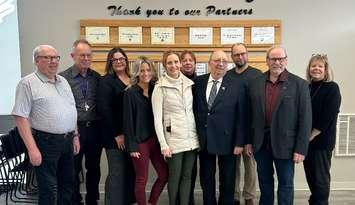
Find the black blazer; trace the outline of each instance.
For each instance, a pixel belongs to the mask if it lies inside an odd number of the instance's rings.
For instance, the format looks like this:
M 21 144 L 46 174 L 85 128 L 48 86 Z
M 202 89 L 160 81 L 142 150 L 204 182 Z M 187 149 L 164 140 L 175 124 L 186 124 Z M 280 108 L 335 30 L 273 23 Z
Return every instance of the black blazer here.
M 97 99 L 98 112 L 102 119 L 101 121 L 102 125 L 101 127 L 104 145 L 105 149 L 112 149 L 117 148 L 117 144 L 115 140 L 115 137 L 123 133 L 123 97 L 126 86 L 116 75 L 112 74 L 106 74 L 102 79 L 99 84 Z
M 312 120 L 311 101 L 307 82 L 295 75 L 288 73 L 288 77 L 286 81 L 284 81 L 281 89 L 279 98 L 276 103 L 272 117 L 271 128 L 271 146 L 274 157 L 280 159 L 292 159 L 294 152 L 304 155 L 306 155 L 308 147 L 311 130 Z M 252 120 L 251 127 L 251 133 L 254 152 L 257 152 L 261 147 L 264 141 L 265 123 L 265 89 L 266 83 L 269 73 L 267 72 L 257 78 L 249 84 L 249 92 L 251 100 L 251 108 L 252 112 L 251 116 Z
M 225 75 L 215 100 L 210 110 L 208 110 L 208 105 L 206 99 L 206 90 L 210 74 L 199 76 L 195 79 L 195 83 L 193 87 L 194 105 L 194 112 L 198 136 L 200 141 L 201 151 L 206 151 L 211 154 L 224 155 L 232 154 L 235 146 L 243 147 L 247 128 L 246 124 L 247 106 L 246 86 L 243 81 L 233 80 L 229 75 Z

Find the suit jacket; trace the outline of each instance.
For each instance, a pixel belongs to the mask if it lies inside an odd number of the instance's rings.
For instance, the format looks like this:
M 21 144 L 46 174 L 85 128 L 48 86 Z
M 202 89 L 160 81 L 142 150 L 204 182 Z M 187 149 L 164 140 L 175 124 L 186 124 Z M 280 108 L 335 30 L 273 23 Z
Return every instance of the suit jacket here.
M 311 101 L 307 82 L 295 75 L 288 73 L 288 77 L 286 81 L 284 81 L 276 104 L 272 115 L 271 128 L 271 146 L 274 157 L 280 159 L 292 159 L 294 152 L 304 155 L 306 155 L 308 147 L 312 123 Z M 251 133 L 254 152 L 256 152 L 260 149 L 264 142 L 265 122 L 265 91 L 266 81 L 269 75 L 268 71 L 249 84 L 249 92 L 251 100 L 252 119 L 251 126 Z
M 247 128 L 245 119 L 248 111 L 246 103 L 247 103 L 246 86 L 244 82 L 233 79 L 229 75 L 225 75 L 219 90 L 212 106 L 209 111 L 206 96 L 206 90 L 210 73 L 205 75 L 199 76 L 195 79 L 195 85 L 193 86 L 194 106 L 194 111 L 198 136 L 200 141 L 201 151 L 206 151 L 211 154 L 224 155 L 232 154 L 235 146 L 243 147 Z

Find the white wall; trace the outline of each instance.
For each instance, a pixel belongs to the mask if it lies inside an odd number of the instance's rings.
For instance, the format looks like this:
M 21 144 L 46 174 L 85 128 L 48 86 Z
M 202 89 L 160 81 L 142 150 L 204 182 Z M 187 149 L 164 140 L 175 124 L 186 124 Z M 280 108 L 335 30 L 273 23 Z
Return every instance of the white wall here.
M 61 69 L 63 70 L 71 64 L 69 53 L 72 42 L 79 37 L 79 19 L 145 19 L 144 16 L 133 17 L 129 16 L 117 16 L 111 17 L 106 7 L 110 5 L 122 5 L 128 8 L 135 8 L 139 5 L 143 8 L 157 8 L 168 9 L 173 7 L 182 10 L 192 8 L 198 8 L 202 9 L 211 4 L 224 8 L 230 7 L 237 8 L 253 8 L 253 16 L 223 16 L 219 17 L 211 16 L 202 16 L 190 18 L 182 16 L 174 17 L 168 16 L 149 18 L 152 19 L 192 19 L 201 20 L 206 19 L 210 20 L 217 19 L 233 20 L 254 19 L 280 19 L 282 23 L 282 42 L 288 51 L 289 61 L 289 71 L 304 77 L 307 63 L 312 53 L 327 53 L 335 75 L 335 79 L 340 85 L 343 98 L 341 110 L 342 113 L 355 113 L 355 99 L 351 85 L 355 76 L 354 62 L 355 38 L 355 1 L 349 0 L 314 0 L 310 1 L 306 0 L 291 1 L 281 0 L 256 0 L 252 3 L 247 3 L 242 0 L 218 0 L 213 1 L 199 0 L 186 1 L 166 0 L 144 1 L 133 0 L 119 1 L 105 0 L 97 1 L 79 0 L 71 1 L 67 0 L 57 1 L 38 0 L 34 1 L 19 1 L 19 22 L 22 72 L 22 76 L 33 71 L 31 55 L 32 49 L 39 44 L 51 44 L 58 49 L 63 58 Z M 336 187 L 355 187 L 355 182 L 351 171 L 355 169 L 353 158 L 334 158 L 332 179 Z M 301 165 L 297 167 L 296 187 L 301 188 L 306 186 Z

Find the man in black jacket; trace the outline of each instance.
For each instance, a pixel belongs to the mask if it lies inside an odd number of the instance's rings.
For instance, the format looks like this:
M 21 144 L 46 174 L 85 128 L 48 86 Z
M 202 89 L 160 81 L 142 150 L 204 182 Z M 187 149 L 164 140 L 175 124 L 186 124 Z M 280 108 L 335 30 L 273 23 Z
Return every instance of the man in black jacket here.
M 250 156 L 254 150 L 254 156 L 257 163 L 257 170 L 261 195 L 259 205 L 272 205 L 274 202 L 274 166 L 275 166 L 278 179 L 278 195 L 277 197 L 279 205 L 292 205 L 294 196 L 294 164 L 299 163 L 303 161 L 307 152 L 312 122 L 311 103 L 308 86 L 306 81 L 287 71 L 287 57 L 286 50 L 281 47 L 272 47 L 267 52 L 266 60 L 269 70 L 261 76 L 255 79 L 249 86 L 251 102 L 251 124 L 252 148 L 248 145 L 246 151 Z
M 246 117 L 247 113 L 246 104 L 247 100 L 245 83 L 235 80 L 226 74 L 228 58 L 224 51 L 219 50 L 212 53 L 210 57 L 209 64 L 211 73 L 197 77 L 195 83 L 193 91 L 194 97 L 194 110 L 196 125 L 201 147 L 200 156 L 200 180 L 203 192 L 203 201 L 204 205 L 217 205 L 215 181 L 216 163 L 218 157 L 219 177 L 220 184 L 219 189 L 219 197 L 218 204 L 233 204 L 234 198 L 235 176 L 235 155 L 241 154 L 243 150 L 246 127 Z

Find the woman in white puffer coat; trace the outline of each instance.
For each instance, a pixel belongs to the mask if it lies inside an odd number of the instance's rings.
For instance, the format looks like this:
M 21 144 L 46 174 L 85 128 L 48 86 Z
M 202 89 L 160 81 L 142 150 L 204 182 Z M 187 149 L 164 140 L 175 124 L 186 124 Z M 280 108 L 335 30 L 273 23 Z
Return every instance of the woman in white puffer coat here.
M 163 63 L 166 73 L 160 78 L 155 87 L 152 96 L 152 102 L 155 128 L 163 156 L 167 160 L 169 171 L 168 183 L 169 205 L 175 205 L 178 201 L 180 205 L 187 205 L 189 201 L 189 197 L 191 185 L 191 177 L 192 171 L 196 158 L 199 146 L 198 137 L 196 131 L 195 121 L 193 111 L 193 105 L 192 86 L 194 83 L 180 72 L 181 65 L 179 54 L 169 51 L 164 53 L 163 58 Z

